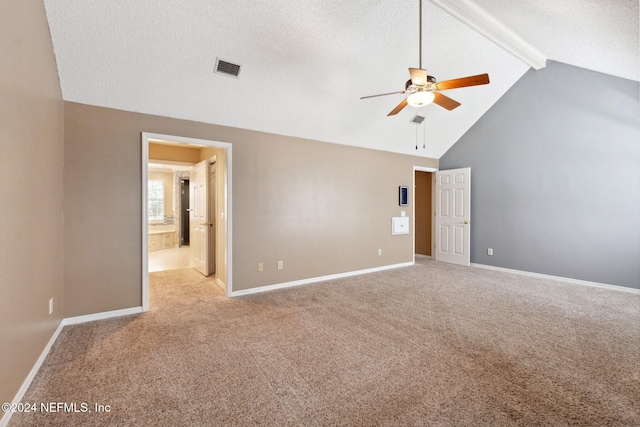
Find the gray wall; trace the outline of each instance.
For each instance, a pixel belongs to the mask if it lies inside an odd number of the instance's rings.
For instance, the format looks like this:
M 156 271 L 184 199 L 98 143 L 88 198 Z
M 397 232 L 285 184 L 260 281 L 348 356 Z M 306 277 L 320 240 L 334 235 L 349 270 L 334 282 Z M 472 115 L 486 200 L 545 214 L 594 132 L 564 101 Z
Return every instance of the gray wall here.
M 1 0 L 0 5 L 0 356 L 0 402 L 11 402 L 62 319 L 62 286 L 63 106 L 55 60 L 43 3 L 39 0 Z M 49 316 L 48 301 L 54 297 L 54 312 Z
M 472 170 L 472 207 L 471 262 L 640 289 L 640 166 L 639 83 L 551 61 L 547 67 L 539 71 L 529 70 L 440 160 L 440 169 L 471 166 Z M 487 248 L 493 248 L 494 256 L 487 256 Z

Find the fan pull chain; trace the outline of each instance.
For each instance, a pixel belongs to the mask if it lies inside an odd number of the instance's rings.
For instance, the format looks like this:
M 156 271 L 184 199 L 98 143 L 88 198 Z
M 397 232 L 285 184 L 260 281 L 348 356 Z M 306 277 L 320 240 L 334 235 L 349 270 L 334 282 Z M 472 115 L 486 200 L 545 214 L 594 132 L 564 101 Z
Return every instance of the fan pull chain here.
M 423 124 L 423 149 L 426 149 L 426 125 L 424 121 Z
M 415 149 L 418 150 L 418 127 L 416 124 L 416 144 Z

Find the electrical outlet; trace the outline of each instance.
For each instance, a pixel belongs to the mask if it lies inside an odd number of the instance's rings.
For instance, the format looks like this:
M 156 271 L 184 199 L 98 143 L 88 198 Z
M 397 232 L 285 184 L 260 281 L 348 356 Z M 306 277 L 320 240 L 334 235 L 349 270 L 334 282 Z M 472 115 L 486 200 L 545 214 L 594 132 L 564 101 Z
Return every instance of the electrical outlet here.
M 280 270 L 284 269 L 283 268 L 283 261 L 278 261 L 277 265 L 277 269 Z
M 49 301 L 49 314 L 50 316 L 53 312 L 53 306 L 54 300 L 52 297 Z
M 261 272 L 262 272 L 264 268 L 263 263 L 259 263 L 258 266 L 258 271 Z
M 487 252 L 489 256 L 492 256 L 493 254 L 493 250 L 492 248 L 488 248 Z
M 378 249 L 377 254 L 379 256 L 383 255 L 382 254 L 382 249 Z

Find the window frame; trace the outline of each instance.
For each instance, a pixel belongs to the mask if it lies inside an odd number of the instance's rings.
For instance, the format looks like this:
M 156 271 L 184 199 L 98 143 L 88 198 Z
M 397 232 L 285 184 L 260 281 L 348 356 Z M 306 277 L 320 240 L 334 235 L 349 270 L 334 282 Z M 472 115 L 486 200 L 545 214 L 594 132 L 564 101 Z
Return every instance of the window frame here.
M 160 179 L 148 179 L 147 190 L 147 209 L 148 221 L 150 224 L 154 224 L 163 223 L 165 218 L 164 211 L 165 213 L 164 186 L 164 181 Z M 152 215 L 151 208 L 152 202 L 159 202 L 161 206 L 161 216 L 156 216 Z M 152 197 L 152 194 L 156 192 L 157 189 L 152 189 L 151 186 L 152 183 L 160 183 L 160 191 L 161 197 Z

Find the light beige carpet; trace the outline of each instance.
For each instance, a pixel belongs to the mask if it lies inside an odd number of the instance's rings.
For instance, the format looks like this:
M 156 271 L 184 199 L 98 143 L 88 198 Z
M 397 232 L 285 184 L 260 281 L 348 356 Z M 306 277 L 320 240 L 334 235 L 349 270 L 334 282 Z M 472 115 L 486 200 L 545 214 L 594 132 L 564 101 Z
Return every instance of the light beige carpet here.
M 22 402 L 71 402 L 110 405 L 109 413 L 50 413 L 14 414 L 9 426 L 84 425 L 153 426 L 203 425 L 328 426 L 549 425 L 640 426 L 640 295 L 480 269 L 453 266 L 420 259 L 415 266 L 228 300 L 217 286 L 191 269 L 151 274 L 151 312 L 141 315 L 65 327 Z

